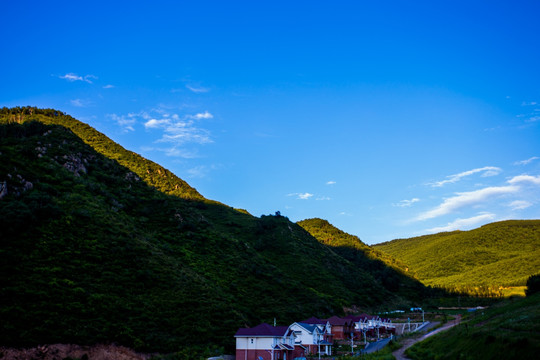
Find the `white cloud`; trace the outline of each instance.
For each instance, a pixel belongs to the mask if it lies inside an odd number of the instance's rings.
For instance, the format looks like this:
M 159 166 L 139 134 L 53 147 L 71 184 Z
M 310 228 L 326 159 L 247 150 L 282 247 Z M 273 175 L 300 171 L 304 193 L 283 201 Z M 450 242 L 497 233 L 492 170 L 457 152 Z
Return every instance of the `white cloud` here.
M 166 142 L 173 143 L 177 146 L 187 143 L 194 143 L 203 144 L 212 143 L 213 141 L 208 130 L 195 126 L 194 118 L 195 120 L 212 118 L 212 116 L 209 112 L 201 113 L 194 115 L 189 115 L 182 117 L 177 114 L 170 114 L 162 109 L 159 111 L 153 111 L 158 112 L 161 117 L 160 119 L 149 117 L 146 113 L 139 115 L 148 121 L 144 122 L 145 129 L 158 129 L 163 131 L 163 135 L 157 142 Z M 170 155 L 178 153 L 178 149 L 168 152 Z
M 463 219 L 459 218 L 450 223 L 445 226 L 437 227 L 425 230 L 425 232 L 429 233 L 433 233 L 446 232 L 456 230 L 468 229 L 473 226 L 483 222 L 491 221 L 496 218 L 495 214 L 489 213 L 482 213 L 482 214 L 469 218 Z
M 531 102 L 522 102 L 522 106 L 534 106 L 538 104 L 537 102 L 533 101 Z
M 517 192 L 520 188 L 517 186 L 509 186 L 489 187 L 474 191 L 457 193 L 456 196 L 445 199 L 442 204 L 431 210 L 424 212 L 414 219 L 418 221 L 430 219 L 449 214 L 450 213 L 465 206 L 478 204 L 489 200 L 496 197 Z
M 199 86 L 188 85 L 190 84 L 186 85 L 186 88 L 191 91 L 195 93 L 205 93 L 209 91 L 209 90 L 210 89 Z
M 307 193 L 302 193 L 298 194 L 298 199 L 306 200 L 312 197 L 314 195 L 310 193 L 305 192 Z
M 538 157 L 534 156 L 530 158 L 525 160 L 515 162 L 514 165 L 526 165 L 540 158 Z
M 102 87 L 105 89 L 108 89 L 115 88 L 115 86 L 111 84 L 108 84 Z
M 298 199 L 303 200 L 307 200 L 315 195 L 307 192 L 304 193 L 293 193 L 286 195 L 289 196 L 296 196 L 297 198 Z
M 213 115 L 207 111 L 203 112 L 205 113 L 198 113 L 195 115 L 190 116 L 191 118 L 199 120 L 202 119 L 209 119 L 213 118 Z
M 524 183 L 528 183 L 536 185 L 540 185 L 540 175 L 536 176 L 526 175 L 518 175 L 509 180 L 508 183 L 513 184 Z
M 72 105 L 76 107 L 82 107 L 86 106 L 84 105 L 82 100 L 80 99 L 72 99 L 74 100 L 70 100 L 71 105 Z
M 131 131 L 135 131 L 134 127 L 133 127 L 136 123 L 137 121 L 134 115 L 135 114 L 128 114 L 127 116 L 123 115 L 111 114 L 106 115 L 111 118 L 112 118 L 112 120 L 116 121 L 119 126 L 126 132 Z
M 194 178 L 202 178 L 207 176 L 210 172 L 219 168 L 219 166 L 213 165 L 208 166 L 206 165 L 202 165 L 189 169 L 187 172 L 189 177 Z
M 502 171 L 499 167 L 487 166 L 486 167 L 478 168 L 467 171 L 461 173 L 448 176 L 446 180 L 438 181 L 429 185 L 436 187 L 441 187 L 448 183 L 455 183 L 459 181 L 463 178 L 477 173 L 482 173 L 481 177 L 486 177 L 498 175 Z
M 145 128 L 158 128 L 166 126 L 170 124 L 171 123 L 170 119 L 163 119 L 159 120 L 155 119 L 151 119 L 144 123 Z
M 403 200 L 398 203 L 392 205 L 396 207 L 409 207 L 413 205 L 415 203 L 420 201 L 420 199 L 418 198 L 412 198 L 414 199 L 407 200 Z
M 527 208 L 533 205 L 531 202 L 523 200 L 516 200 L 512 202 L 511 202 L 508 206 L 512 208 L 512 210 L 522 210 Z
M 93 75 L 90 75 L 80 76 L 74 73 L 68 73 L 62 76 L 59 76 L 59 78 L 64 79 L 70 82 L 79 81 L 83 81 L 92 84 L 92 79 L 97 79 L 97 77 Z
M 336 181 L 329 181 L 325 184 L 329 185 L 333 185 L 336 184 Z
M 327 201 L 331 200 L 331 198 L 327 196 L 319 196 L 321 197 L 317 197 L 316 200 L 321 201 Z

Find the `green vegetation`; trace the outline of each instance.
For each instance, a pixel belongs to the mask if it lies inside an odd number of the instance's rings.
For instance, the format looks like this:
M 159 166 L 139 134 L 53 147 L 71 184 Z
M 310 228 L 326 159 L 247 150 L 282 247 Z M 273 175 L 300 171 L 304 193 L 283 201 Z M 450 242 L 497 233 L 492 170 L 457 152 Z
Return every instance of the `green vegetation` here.
M 280 214 L 258 217 L 205 198 L 181 179 L 160 166 L 124 149 L 96 130 L 56 110 L 28 108 L 0 109 L 0 319 L 0 345 L 20 347 L 51 343 L 74 343 L 82 345 L 113 342 L 142 351 L 183 354 L 208 352 L 220 347 L 229 352 L 235 347 L 233 335 L 239 327 L 255 325 L 262 321 L 286 324 L 311 316 L 325 317 L 342 313 L 344 306 L 385 307 L 392 303 L 405 304 L 431 292 L 409 278 L 396 276 L 391 268 L 392 282 L 380 284 L 378 280 L 386 270 L 382 265 L 359 267 L 365 252 L 352 247 L 347 253 L 318 241 L 301 227 Z M 394 294 L 393 288 L 405 289 Z
M 368 271 L 376 280 L 389 290 L 410 299 L 420 300 L 428 297 L 434 293 L 419 285 L 418 281 L 411 278 L 412 274 L 408 273 L 405 265 L 391 256 L 372 248 L 365 244 L 357 237 L 346 233 L 330 224 L 327 220 L 315 218 L 301 221 L 297 223 L 301 226 L 320 242 L 331 247 L 334 252 L 351 262 L 357 267 Z
M 526 295 L 529 296 L 534 294 L 540 292 L 540 274 L 536 274 L 538 275 L 533 275 L 527 280 L 527 284 Z
M 493 359 L 537 359 L 540 352 L 540 293 L 524 298 L 511 298 L 491 308 L 478 311 L 470 315 L 470 319 L 464 319 L 461 324 L 441 334 L 436 335 L 416 344 L 407 350 L 406 354 L 409 358 L 426 360 L 433 359 L 480 359 L 484 360 Z
M 400 239 L 380 244 L 374 245 L 375 249 L 388 253 L 407 264 L 424 284 L 448 289 L 454 291 L 483 296 L 497 296 L 504 295 L 508 287 L 524 286 L 529 276 L 537 273 L 540 268 L 540 220 L 514 220 L 494 223 L 469 231 L 457 231 L 424 236 L 407 239 Z

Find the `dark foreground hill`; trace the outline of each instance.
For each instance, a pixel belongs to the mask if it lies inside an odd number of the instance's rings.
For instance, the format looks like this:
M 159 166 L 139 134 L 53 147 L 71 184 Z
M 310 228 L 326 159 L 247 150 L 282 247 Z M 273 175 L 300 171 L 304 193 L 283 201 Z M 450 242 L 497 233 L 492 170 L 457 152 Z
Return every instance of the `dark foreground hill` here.
M 380 244 L 374 245 L 375 249 L 385 252 L 399 259 L 408 265 L 418 276 L 421 281 L 426 284 L 474 292 L 475 288 L 485 287 L 495 291 L 501 287 L 512 286 L 524 286 L 529 276 L 536 274 L 540 271 L 540 220 L 513 220 L 489 224 L 470 231 L 457 231 L 424 236 L 407 239 L 400 239 Z
M 383 283 L 379 276 L 314 238 L 300 226 L 279 215 L 256 217 L 203 197 L 185 182 L 160 166 L 124 149 L 91 127 L 55 110 L 30 108 L 4 109 L 0 112 L 0 341 L 7 346 L 30 346 L 38 344 L 71 343 L 75 344 L 116 343 L 144 351 L 168 352 L 212 346 L 233 347 L 235 329 L 275 319 L 283 324 L 311 316 L 323 317 L 343 312 L 343 307 L 355 305 L 366 308 L 382 308 L 392 304 L 404 304 L 429 294 L 429 290 L 416 283 Z M 350 248 L 350 254 L 363 250 Z

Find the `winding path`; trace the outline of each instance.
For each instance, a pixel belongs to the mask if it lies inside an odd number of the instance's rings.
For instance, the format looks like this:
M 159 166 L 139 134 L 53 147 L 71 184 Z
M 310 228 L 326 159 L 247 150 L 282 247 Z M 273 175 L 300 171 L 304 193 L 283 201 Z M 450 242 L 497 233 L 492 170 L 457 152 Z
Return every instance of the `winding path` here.
M 402 347 L 392 353 L 396 360 L 408 360 L 404 353 L 407 349 L 416 343 L 424 340 L 429 337 L 434 335 L 440 332 L 445 331 L 457 325 L 461 322 L 461 315 L 457 315 L 455 319 L 447 323 L 441 327 L 430 332 L 418 338 L 413 338 L 405 340 Z

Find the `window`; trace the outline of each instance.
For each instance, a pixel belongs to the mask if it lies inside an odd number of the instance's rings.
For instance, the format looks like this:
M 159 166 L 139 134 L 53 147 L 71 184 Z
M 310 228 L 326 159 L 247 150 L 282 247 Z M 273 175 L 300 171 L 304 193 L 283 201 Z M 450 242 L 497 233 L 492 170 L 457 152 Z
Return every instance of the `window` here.
M 252 339 L 254 338 L 250 339 L 250 343 L 253 344 L 254 343 L 254 339 Z

